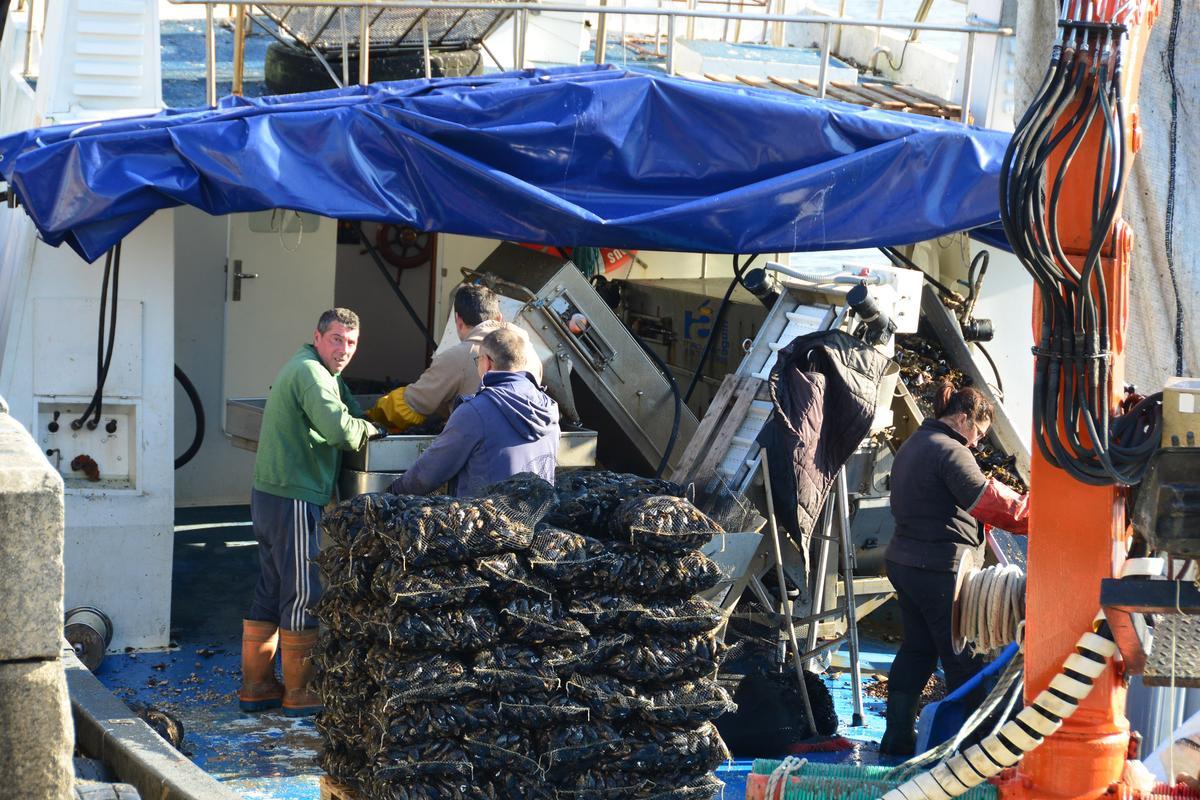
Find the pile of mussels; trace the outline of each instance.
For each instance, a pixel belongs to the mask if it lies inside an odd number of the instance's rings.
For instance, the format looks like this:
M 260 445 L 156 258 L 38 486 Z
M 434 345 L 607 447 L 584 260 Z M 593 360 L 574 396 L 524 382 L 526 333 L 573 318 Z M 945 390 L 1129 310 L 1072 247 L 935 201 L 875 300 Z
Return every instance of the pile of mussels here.
M 317 688 L 326 707 L 316 721 L 323 738 L 322 766 L 333 778 L 362 797 L 384 800 L 539 798 L 562 800 L 708 800 L 723 788 L 711 771 L 730 755 L 711 721 L 735 707 L 714 678 L 722 654 L 715 633 L 722 620 L 719 608 L 695 596 L 722 579 L 717 566 L 697 549 L 720 529 L 667 482 L 605 472 L 564 473 L 555 485 L 524 475 L 493 486 L 481 500 L 368 494 L 342 503 L 323 520 L 328 544 L 319 557 L 328 587 L 316 610 L 325 627 L 317 656 Z

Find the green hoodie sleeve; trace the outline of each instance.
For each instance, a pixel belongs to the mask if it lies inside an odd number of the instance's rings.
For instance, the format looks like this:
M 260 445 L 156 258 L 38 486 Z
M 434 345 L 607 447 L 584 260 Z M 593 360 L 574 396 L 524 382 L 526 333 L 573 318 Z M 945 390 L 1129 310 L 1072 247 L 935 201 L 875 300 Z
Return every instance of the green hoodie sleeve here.
M 342 399 L 337 380 L 329 375 L 327 380 L 315 379 L 305 388 L 301 397 L 301 406 L 313 429 L 329 444 L 340 449 L 353 451 L 360 449 L 367 440 L 370 430 L 370 424 L 367 420 L 355 417 Z
M 351 416 L 358 418 L 365 418 L 365 412 L 352 393 L 342 377 L 340 375 L 336 377 L 341 398 Z

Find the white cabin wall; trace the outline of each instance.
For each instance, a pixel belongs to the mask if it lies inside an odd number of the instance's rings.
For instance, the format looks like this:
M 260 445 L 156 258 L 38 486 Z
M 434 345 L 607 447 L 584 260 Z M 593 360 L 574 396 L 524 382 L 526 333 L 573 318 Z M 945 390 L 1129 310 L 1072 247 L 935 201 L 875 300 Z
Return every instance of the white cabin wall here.
M 65 479 L 65 608 L 83 605 L 99 607 L 114 621 L 113 649 L 163 647 L 168 643 L 174 507 L 174 445 L 172 380 L 174 356 L 173 272 L 160 255 L 174 250 L 173 211 L 158 212 L 124 240 L 121 268 L 119 330 L 127 334 L 115 349 L 102 422 L 113 416 L 112 410 L 134 406 L 136 419 L 132 445 L 136 481 L 132 488 L 95 488 L 68 467 L 75 448 L 87 453 L 103 438 L 102 427 L 73 441 L 65 419 L 55 442 L 65 451 L 57 461 Z M 38 412 L 40 405 L 72 403 L 86 405 L 90 394 L 71 387 L 94 386 L 97 316 L 54 319 L 50 314 L 69 303 L 98 309 L 104 261 L 89 265 L 66 247 L 53 248 L 39 242 L 34 249 L 24 300 L 25 312 L 5 353 L 6 377 L 5 395 L 12 413 L 45 448 L 50 434 Z M 129 433 L 123 426 L 116 435 Z
M 190 207 L 183 207 L 175 211 L 175 286 L 176 320 L 175 330 L 176 362 L 189 377 L 200 396 L 206 420 L 205 439 L 196 456 L 176 473 L 176 503 L 180 507 L 241 504 L 248 503 L 253 471 L 254 453 L 233 446 L 221 428 L 225 399 L 222 388 L 223 324 L 226 277 L 225 269 L 228 223 L 227 217 L 215 217 Z M 176 454 L 182 453 L 192 440 L 195 422 L 191 404 L 183 390 L 176 381 L 174 394 Z

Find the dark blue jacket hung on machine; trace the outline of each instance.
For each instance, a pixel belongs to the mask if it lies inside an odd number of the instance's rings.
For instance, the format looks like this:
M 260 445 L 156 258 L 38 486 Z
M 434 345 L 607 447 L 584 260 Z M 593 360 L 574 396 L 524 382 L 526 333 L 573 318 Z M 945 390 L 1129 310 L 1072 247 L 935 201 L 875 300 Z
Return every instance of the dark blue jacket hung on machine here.
M 484 375 L 480 391 L 453 410 L 443 431 L 407 472 L 391 484 L 391 491 L 398 494 L 428 494 L 444 483 L 450 482 L 450 493 L 466 499 L 480 495 L 485 487 L 523 472 L 530 472 L 553 483 L 560 432 L 558 404 L 538 387 L 529 373 L 492 371 Z

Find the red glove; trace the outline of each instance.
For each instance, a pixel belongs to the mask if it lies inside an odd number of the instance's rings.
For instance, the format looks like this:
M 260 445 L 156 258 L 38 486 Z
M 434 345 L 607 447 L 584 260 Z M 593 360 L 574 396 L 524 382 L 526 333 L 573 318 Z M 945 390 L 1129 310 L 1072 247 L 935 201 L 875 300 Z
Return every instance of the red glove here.
M 993 478 L 988 480 L 984 490 L 975 505 L 967 511 L 977 520 L 1014 534 L 1028 534 L 1028 496 L 1019 493 Z

